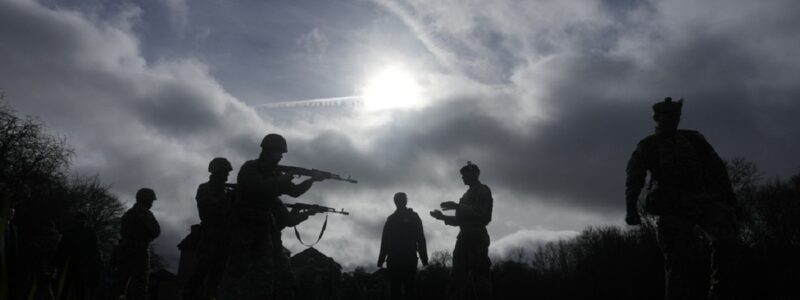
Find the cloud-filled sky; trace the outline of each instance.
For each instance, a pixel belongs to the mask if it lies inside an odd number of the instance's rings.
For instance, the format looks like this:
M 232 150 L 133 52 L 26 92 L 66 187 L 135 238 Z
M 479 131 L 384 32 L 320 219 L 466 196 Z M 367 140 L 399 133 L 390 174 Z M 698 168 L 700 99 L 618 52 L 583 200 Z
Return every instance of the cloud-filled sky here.
M 652 132 L 650 105 L 666 96 L 685 97 L 683 127 L 700 130 L 724 158 L 741 156 L 757 163 L 768 176 L 786 176 L 798 172 L 800 147 L 800 86 L 796 83 L 800 73 L 800 2 L 728 0 L 600 1 L 426 1 L 353 0 L 343 1 L 62 1 L 1 0 L 0 5 L 0 84 L 9 103 L 21 113 L 40 117 L 53 132 L 64 135 L 76 151 L 72 167 L 76 173 L 100 175 L 129 206 L 138 187 L 151 186 L 160 196 L 153 209 L 164 230 L 155 247 L 176 269 L 178 243 L 198 219 L 194 202 L 195 186 L 207 180 L 206 163 L 215 156 L 229 157 L 235 168 L 258 155 L 260 138 L 271 131 L 285 135 L 290 145 L 284 163 L 334 171 L 358 179 L 359 183 L 322 182 L 298 199 L 283 200 L 318 203 L 351 211 L 351 216 L 331 215 L 324 240 L 316 247 L 347 267 L 375 264 L 383 221 L 393 211 L 392 194 L 405 190 L 411 207 L 422 215 L 430 250 L 451 250 L 458 230 L 435 221 L 426 214 L 442 201 L 457 200 L 465 190 L 457 171 L 468 159 L 482 167 L 482 180 L 494 191 L 495 209 L 490 229 L 493 255 L 501 257 L 515 249 L 571 236 L 587 226 L 622 225 L 625 162 L 639 139 Z M 325 106 L 293 105 L 311 99 L 339 98 L 357 99 L 354 105 Z M 316 216 L 299 227 L 310 240 L 323 221 Z M 283 240 L 292 252 L 304 249 L 287 230 Z

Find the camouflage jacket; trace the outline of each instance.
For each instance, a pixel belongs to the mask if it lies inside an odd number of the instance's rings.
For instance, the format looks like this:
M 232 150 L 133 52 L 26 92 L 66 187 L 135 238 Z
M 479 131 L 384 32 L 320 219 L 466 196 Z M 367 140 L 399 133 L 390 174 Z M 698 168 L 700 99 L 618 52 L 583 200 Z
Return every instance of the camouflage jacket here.
M 444 218 L 445 224 L 453 226 L 459 226 L 461 230 L 458 237 L 461 238 L 469 236 L 480 236 L 487 235 L 486 231 L 486 227 L 491 221 L 492 216 L 493 200 L 490 188 L 486 185 L 480 184 L 475 186 L 471 186 L 460 199 L 458 207 L 454 216 Z
M 626 169 L 627 174 L 626 185 L 626 201 L 630 210 L 632 205 L 635 206 L 642 188 L 644 187 L 647 174 L 649 171 L 651 183 L 660 189 L 676 191 L 696 192 L 706 190 L 715 190 L 728 195 L 732 194 L 730 183 L 725 165 L 713 148 L 699 132 L 691 130 L 678 130 L 674 132 L 652 134 L 640 141 L 631 156 Z
M 121 222 L 121 238 L 120 247 L 127 248 L 133 250 L 147 250 L 151 242 L 160 235 L 160 229 L 159 225 L 151 211 L 147 208 L 137 203 L 123 215 Z
M 228 232 L 230 225 L 230 206 L 234 196 L 226 189 L 224 185 L 216 186 L 208 182 L 199 185 L 196 195 L 196 200 L 201 221 L 202 230 L 206 233 L 213 235 L 223 235 Z
M 311 184 L 295 184 L 291 182 L 280 182 L 277 178 L 283 174 L 276 169 L 262 165 L 258 160 L 249 160 L 241 168 L 237 177 L 239 198 L 234 202 L 233 211 L 239 222 L 254 230 L 268 229 L 279 230 L 288 226 L 293 226 L 304 220 L 289 213 L 280 199 L 279 195 L 288 195 L 294 197 L 300 196 L 310 188 Z

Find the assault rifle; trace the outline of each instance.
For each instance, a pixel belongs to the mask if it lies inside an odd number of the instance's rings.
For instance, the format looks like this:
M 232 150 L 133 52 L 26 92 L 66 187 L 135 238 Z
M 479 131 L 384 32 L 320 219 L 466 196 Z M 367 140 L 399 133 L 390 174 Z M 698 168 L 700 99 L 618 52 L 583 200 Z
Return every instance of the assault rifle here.
M 285 206 L 291 209 L 296 209 L 301 211 L 304 210 L 315 213 L 328 213 L 328 212 L 341 214 L 344 215 L 349 215 L 349 212 L 344 211 L 344 209 L 337 210 L 333 208 L 322 206 L 316 204 L 296 203 L 286 203 Z
M 314 169 L 308 169 L 294 166 L 290 166 L 278 165 L 276 169 L 284 173 L 300 176 L 315 177 L 319 178 L 336 180 L 349 182 L 354 184 L 359 182 L 350 177 L 344 178 L 340 175 L 325 171 Z

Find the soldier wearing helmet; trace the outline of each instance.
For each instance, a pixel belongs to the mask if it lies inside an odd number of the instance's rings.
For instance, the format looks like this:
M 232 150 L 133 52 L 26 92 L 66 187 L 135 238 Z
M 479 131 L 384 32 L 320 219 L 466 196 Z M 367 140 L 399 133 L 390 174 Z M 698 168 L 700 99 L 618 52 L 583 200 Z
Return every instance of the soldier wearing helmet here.
M 698 131 L 678 129 L 683 102 L 668 98 L 653 105 L 653 119 L 655 123 L 655 133 L 641 140 L 632 154 L 627 166 L 626 195 L 627 212 L 626 221 L 629 225 L 641 224 L 637 203 L 649 172 L 650 182 L 644 210 L 658 217 L 656 224 L 658 241 L 665 258 L 665 299 L 685 299 L 694 298 L 689 292 L 692 284 L 686 281 L 691 269 L 692 242 L 695 226 L 699 227 L 711 242 L 712 254 L 712 277 L 708 299 L 734 299 L 734 261 L 737 255 L 737 229 L 735 214 L 734 196 L 724 163 L 704 137 Z
M 114 267 L 116 268 L 115 283 L 112 289 L 113 299 L 117 299 L 121 294 L 126 293 L 126 299 L 147 299 L 147 294 L 149 267 L 149 247 L 151 242 L 160 235 L 160 227 L 150 209 L 157 198 L 155 192 L 148 188 L 142 188 L 136 192 L 136 203 L 123 216 L 121 222 L 121 239 L 115 251 Z
M 220 286 L 220 299 L 281 299 L 292 298 L 294 293 L 294 283 L 287 256 L 284 252 L 280 231 L 287 226 L 294 226 L 307 219 L 311 212 L 288 211 L 278 197 L 282 195 L 298 197 L 310 189 L 314 181 L 323 180 L 319 178 L 310 178 L 298 184 L 292 182 L 293 176 L 279 171 L 276 167 L 288 150 L 286 140 L 279 134 L 267 134 L 261 142 L 261 152 L 258 159 L 245 162 L 240 169 L 237 178 L 237 186 L 239 197 L 232 208 L 233 222 L 229 258 L 224 277 Z
M 227 258 L 227 252 L 230 239 L 230 207 L 234 197 L 233 191 L 225 187 L 232 167 L 226 158 L 218 157 L 211 160 L 208 166 L 209 181 L 199 185 L 196 195 L 196 200 L 201 223 L 199 228 L 200 238 L 197 252 L 198 260 L 196 268 L 192 274 L 183 290 L 183 299 L 201 299 L 216 298 L 217 288 L 221 280 Z
M 480 170 L 477 165 L 468 162 L 460 171 L 463 183 L 469 187 L 458 203 L 451 201 L 441 202 L 441 208 L 445 210 L 455 210 L 455 216 L 446 216 L 439 210 L 435 210 L 430 213 L 432 217 L 444 221 L 446 225 L 456 226 L 460 228 L 453 254 L 453 265 L 451 273 L 453 284 L 451 291 L 455 299 L 491 299 L 492 295 L 489 274 L 491 262 L 488 256 L 488 248 L 490 244 L 490 238 L 486 228 L 491 220 L 493 200 L 490 188 L 479 180 Z

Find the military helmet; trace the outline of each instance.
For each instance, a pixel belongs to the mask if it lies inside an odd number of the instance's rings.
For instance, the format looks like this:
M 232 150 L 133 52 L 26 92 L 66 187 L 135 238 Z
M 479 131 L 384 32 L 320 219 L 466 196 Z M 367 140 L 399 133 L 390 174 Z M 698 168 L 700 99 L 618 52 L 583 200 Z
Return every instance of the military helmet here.
M 467 164 L 460 169 L 460 173 L 463 174 L 473 174 L 478 175 L 480 174 L 480 170 L 477 165 L 474 164 L 470 161 L 468 161 Z
M 666 114 L 681 113 L 682 108 L 683 100 L 682 98 L 676 102 L 672 101 L 672 97 L 665 97 L 664 101 L 655 103 L 652 107 L 654 113 L 659 114 Z
M 275 152 L 285 153 L 288 152 L 287 147 L 287 143 L 285 139 L 281 135 L 272 133 L 265 136 L 262 141 L 260 146 L 264 150 Z
M 152 201 L 157 200 L 155 192 L 152 189 L 148 188 L 142 188 L 137 191 L 136 196 L 136 202 L 147 201 Z
M 230 163 L 226 158 L 220 157 L 216 157 L 210 161 L 208 168 L 208 172 L 212 173 L 223 172 L 228 172 L 232 171 L 232 167 Z

